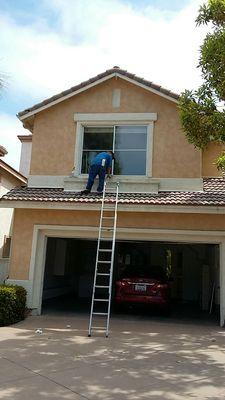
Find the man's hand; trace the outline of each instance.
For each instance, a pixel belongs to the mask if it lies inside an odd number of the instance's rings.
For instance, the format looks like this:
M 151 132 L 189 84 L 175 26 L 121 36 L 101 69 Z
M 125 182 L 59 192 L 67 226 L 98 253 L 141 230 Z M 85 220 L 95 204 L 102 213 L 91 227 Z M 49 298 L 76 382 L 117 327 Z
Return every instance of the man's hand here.
M 111 179 L 112 177 L 112 175 L 111 174 L 107 174 L 107 179 Z

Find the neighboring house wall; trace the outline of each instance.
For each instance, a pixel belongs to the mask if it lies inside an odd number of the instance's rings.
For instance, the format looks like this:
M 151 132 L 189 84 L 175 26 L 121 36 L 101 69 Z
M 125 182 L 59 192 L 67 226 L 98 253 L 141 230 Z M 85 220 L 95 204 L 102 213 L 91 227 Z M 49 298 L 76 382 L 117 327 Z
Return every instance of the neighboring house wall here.
M 9 259 L 4 258 L 0 258 L 0 284 L 1 284 L 8 278 L 9 274 Z
M 23 135 L 25 136 L 18 136 L 18 137 L 22 144 L 21 149 L 20 164 L 19 168 L 19 172 L 27 178 L 30 172 L 31 153 L 32 151 L 32 135 L 26 135 L 28 136 Z
M 2 257 L 2 253 L 4 240 L 4 236 L 10 236 L 12 228 L 13 209 L 7 208 L 0 208 L 0 258 Z M 14 178 L 9 176 L 9 174 L 2 172 L 0 172 L 0 197 L 1 197 L 10 190 L 15 187 L 19 185 L 18 180 L 14 179 Z
M 37 114 L 34 119 L 33 141 L 31 161 L 31 175 L 69 175 L 75 163 L 74 158 L 76 138 L 76 125 L 74 121 L 74 113 L 157 113 L 158 119 L 154 124 L 153 145 L 153 161 L 152 176 L 158 178 L 197 178 L 201 177 L 201 153 L 188 143 L 184 135 L 181 130 L 178 111 L 177 104 L 160 96 L 120 79 L 113 78 L 71 98 L 49 108 Z M 116 88 L 121 90 L 120 106 L 115 108 L 115 100 L 113 94 Z
M 4 236 L 11 236 L 12 233 L 13 215 L 14 210 L 10 208 L 0 208 L 0 284 L 4 281 L 8 275 L 9 263 L 9 258 L 2 258 L 3 254 Z M 2 196 L 14 187 L 18 185 L 18 180 L 10 176 L 9 174 L 2 171 L 0 174 L 0 197 Z
M 86 231 L 86 237 L 97 237 L 97 229 L 99 222 L 99 212 L 95 211 L 82 211 L 42 210 L 16 209 L 14 219 L 14 230 L 11 253 L 10 268 L 10 279 L 25 280 L 29 278 L 29 267 L 30 267 L 34 225 L 52 225 L 63 226 L 71 226 L 75 231 L 79 226 L 86 227 L 96 227 L 96 233 L 90 229 Z M 120 235 L 119 228 L 129 228 L 133 232 L 138 226 L 138 229 L 159 229 L 180 230 L 223 231 L 225 224 L 225 215 L 206 214 L 156 213 L 124 212 L 120 211 L 118 215 L 118 229 L 117 238 Z

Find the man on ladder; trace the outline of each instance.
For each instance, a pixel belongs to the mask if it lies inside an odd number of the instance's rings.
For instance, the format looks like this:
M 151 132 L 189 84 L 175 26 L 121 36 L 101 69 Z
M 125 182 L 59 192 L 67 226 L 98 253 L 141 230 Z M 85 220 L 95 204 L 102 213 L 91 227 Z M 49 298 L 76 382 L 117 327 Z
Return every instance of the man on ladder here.
M 89 175 L 87 185 L 85 190 L 81 191 L 81 194 L 86 194 L 90 193 L 96 177 L 98 174 L 99 180 L 99 184 L 97 190 L 98 195 L 103 193 L 103 191 L 106 172 L 107 173 L 109 177 L 112 171 L 112 160 L 114 160 L 114 154 L 111 150 L 106 152 L 102 152 L 96 155 L 96 156 L 92 162 L 89 171 Z

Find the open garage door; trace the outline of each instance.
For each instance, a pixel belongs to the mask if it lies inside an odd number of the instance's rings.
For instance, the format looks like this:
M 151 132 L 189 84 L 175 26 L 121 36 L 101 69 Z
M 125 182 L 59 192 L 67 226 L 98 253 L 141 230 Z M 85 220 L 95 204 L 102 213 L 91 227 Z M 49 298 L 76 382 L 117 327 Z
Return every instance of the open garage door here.
M 113 285 L 113 307 L 113 312 L 120 311 L 138 313 L 140 310 L 148 315 L 154 315 L 170 308 L 171 312 L 171 318 L 204 318 L 219 318 L 219 246 L 212 244 L 203 244 L 138 241 L 118 241 L 116 244 Z M 48 238 L 43 290 L 43 312 L 89 312 L 91 299 L 97 242 L 93 240 L 58 238 Z M 126 292 L 118 302 L 118 293 L 120 282 L 126 282 L 126 278 L 130 283 L 130 287 L 126 287 Z M 168 299 L 164 303 L 165 307 L 161 307 L 162 303 L 159 298 L 160 294 Z

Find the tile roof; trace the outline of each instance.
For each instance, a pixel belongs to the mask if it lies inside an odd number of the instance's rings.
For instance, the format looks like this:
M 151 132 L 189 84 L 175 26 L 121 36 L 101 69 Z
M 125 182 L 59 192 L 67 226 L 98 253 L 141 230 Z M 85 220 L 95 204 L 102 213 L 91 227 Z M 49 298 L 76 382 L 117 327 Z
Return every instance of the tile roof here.
M 160 93 L 164 94 L 173 99 L 177 100 L 179 99 L 179 95 L 150 81 L 146 80 L 118 67 L 114 67 L 114 68 L 107 70 L 104 72 L 79 84 L 57 94 L 33 106 L 18 113 L 19 118 L 24 116 L 29 113 L 34 111 L 63 97 L 80 89 L 84 88 L 89 85 L 96 82 L 101 79 L 106 77 L 114 73 L 116 73 L 123 76 L 133 80 L 145 86 L 153 89 Z
M 203 192 L 162 191 L 157 194 L 150 193 L 146 194 L 140 193 L 121 193 L 119 196 L 119 203 L 122 204 L 156 205 L 193 206 L 225 206 L 225 179 L 221 178 L 209 178 L 204 179 Z M 7 200 L 12 201 L 24 201 L 58 203 L 101 203 L 101 197 L 94 193 L 83 195 L 77 192 L 66 192 L 61 188 L 39 188 L 22 187 L 13 189 L 2 197 L 1 201 Z M 108 194 L 105 200 L 109 203 L 113 203 L 116 197 L 112 194 Z

